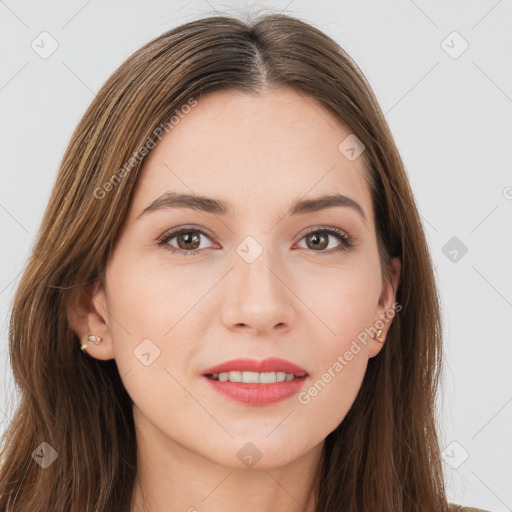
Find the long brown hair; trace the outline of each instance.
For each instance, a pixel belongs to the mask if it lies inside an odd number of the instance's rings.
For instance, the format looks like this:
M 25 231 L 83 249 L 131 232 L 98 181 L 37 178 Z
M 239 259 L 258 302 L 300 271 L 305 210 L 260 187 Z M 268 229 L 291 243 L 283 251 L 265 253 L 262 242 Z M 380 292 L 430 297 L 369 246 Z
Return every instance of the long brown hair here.
M 0 476 L 0 509 L 7 511 L 129 512 L 137 471 L 136 442 L 131 399 L 125 390 L 114 360 L 103 361 L 87 357 L 79 350 L 80 340 L 71 325 L 69 313 L 80 290 L 103 280 L 105 269 L 128 210 L 143 159 L 140 150 L 149 139 L 157 141 L 158 126 L 171 131 L 170 119 L 206 92 L 230 88 L 254 94 L 289 86 L 308 99 L 315 100 L 327 107 L 365 145 L 364 157 L 373 203 L 379 250 L 384 274 L 392 257 L 401 258 L 401 275 L 396 297 L 402 308 L 392 321 L 384 346 L 378 355 L 370 359 L 358 397 L 340 425 L 326 437 L 317 491 L 317 512 L 445 512 L 447 508 L 434 409 L 440 372 L 442 335 L 439 300 L 428 248 L 419 215 L 401 158 L 381 109 L 363 73 L 339 45 L 312 24 L 285 14 L 265 14 L 249 22 L 223 13 L 191 21 L 160 35 L 130 56 L 103 85 L 76 128 L 65 153 L 33 249 L 15 295 L 10 320 L 10 362 L 21 399 L 4 437 Z M 48 450 L 47 442 L 58 453 L 56 461 L 42 469 L 34 450 Z

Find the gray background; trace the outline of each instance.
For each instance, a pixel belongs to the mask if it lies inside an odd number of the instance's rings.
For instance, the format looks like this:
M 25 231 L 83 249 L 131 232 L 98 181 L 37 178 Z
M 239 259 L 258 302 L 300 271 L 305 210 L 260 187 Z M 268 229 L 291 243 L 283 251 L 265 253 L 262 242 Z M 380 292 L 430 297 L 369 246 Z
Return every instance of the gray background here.
M 103 1 L 93 0 L 50 2 L 0 0 L 0 140 L 1 156 L 0 219 L 1 224 L 0 283 L 1 330 L 0 339 L 0 431 L 4 430 L 14 410 L 16 396 L 8 360 L 7 329 L 11 300 L 43 214 L 64 150 L 75 126 L 105 79 L 134 51 L 155 36 L 179 24 L 212 12 L 213 8 L 232 13 L 284 10 L 312 21 L 345 48 L 366 74 L 386 115 L 407 168 L 429 240 L 443 302 L 446 337 L 445 377 L 438 408 L 447 484 L 451 501 L 499 512 L 512 510 L 512 334 L 512 235 L 512 138 L 511 1 L 500 0 L 434 2 L 422 0 L 380 1 L 276 1 L 264 3 L 240 2 Z M 45 59 L 32 47 L 49 50 L 52 38 L 59 47 Z

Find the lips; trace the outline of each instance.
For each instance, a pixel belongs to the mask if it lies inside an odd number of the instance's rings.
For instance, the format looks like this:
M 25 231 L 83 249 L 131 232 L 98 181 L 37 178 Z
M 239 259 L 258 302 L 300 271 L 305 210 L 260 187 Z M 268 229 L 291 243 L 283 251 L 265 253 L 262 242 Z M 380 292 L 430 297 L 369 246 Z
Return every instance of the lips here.
M 247 406 L 267 406 L 288 399 L 297 394 L 304 386 L 309 377 L 305 369 L 286 360 L 275 358 L 269 358 L 261 361 L 250 359 L 235 359 L 207 369 L 203 372 L 204 381 L 212 389 L 227 398 Z M 243 382 L 239 381 L 243 375 Z
M 207 369 L 202 372 L 203 375 L 210 375 L 234 371 L 246 371 L 262 373 L 269 372 L 284 372 L 299 377 L 307 376 L 308 374 L 306 370 L 288 361 L 277 358 L 269 358 L 259 361 L 252 359 L 236 359 L 225 362 Z

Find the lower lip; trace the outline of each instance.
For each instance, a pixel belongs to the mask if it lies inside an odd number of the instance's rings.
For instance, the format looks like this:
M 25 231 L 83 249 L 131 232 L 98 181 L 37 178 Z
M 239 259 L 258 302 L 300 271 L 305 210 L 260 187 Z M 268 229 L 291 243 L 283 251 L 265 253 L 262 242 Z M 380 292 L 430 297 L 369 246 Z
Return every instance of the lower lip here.
M 254 384 L 219 381 L 206 377 L 204 377 L 212 387 L 216 391 L 236 401 L 247 405 L 256 406 L 262 406 L 278 402 L 286 399 L 298 393 L 303 386 L 307 378 L 305 377 L 288 381 L 264 384 Z

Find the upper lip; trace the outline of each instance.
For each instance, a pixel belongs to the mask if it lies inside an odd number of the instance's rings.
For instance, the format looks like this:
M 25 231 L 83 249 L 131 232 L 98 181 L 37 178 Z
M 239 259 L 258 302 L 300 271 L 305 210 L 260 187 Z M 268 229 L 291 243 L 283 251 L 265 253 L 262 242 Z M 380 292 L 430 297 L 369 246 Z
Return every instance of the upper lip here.
M 234 371 L 249 371 L 261 373 L 268 372 L 284 372 L 298 377 L 308 375 L 306 370 L 288 361 L 277 358 L 268 358 L 263 360 L 245 359 L 235 359 L 228 361 L 207 369 L 203 371 L 203 375 L 219 374 L 220 373 Z

